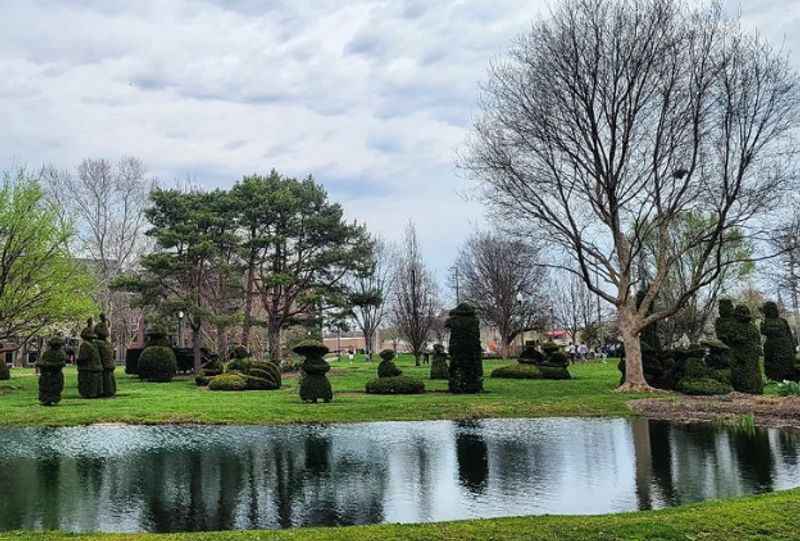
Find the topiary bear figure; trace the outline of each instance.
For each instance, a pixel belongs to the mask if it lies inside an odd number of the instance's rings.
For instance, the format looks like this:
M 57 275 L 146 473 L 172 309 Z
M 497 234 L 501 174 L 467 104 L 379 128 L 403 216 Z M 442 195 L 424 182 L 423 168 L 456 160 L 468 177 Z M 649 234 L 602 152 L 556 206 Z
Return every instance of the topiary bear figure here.
M 329 381 L 325 374 L 330 370 L 330 365 L 324 360 L 324 356 L 329 350 L 325 345 L 317 341 L 309 340 L 302 343 L 293 348 L 293 352 L 305 358 L 302 365 L 303 376 L 300 384 L 299 392 L 301 399 L 305 402 L 311 402 L 316 403 L 319 399 L 329 403 L 333 397 L 332 389 Z
M 95 325 L 94 330 L 96 337 L 94 343 L 100 356 L 103 369 L 102 388 L 102 396 L 107 397 L 112 397 L 116 395 L 117 386 L 114 374 L 115 366 L 113 356 L 113 349 L 108 339 L 110 335 L 107 320 L 105 314 L 101 313 L 99 317 L 100 321 Z
M 791 380 L 796 380 L 798 376 L 795 366 L 794 337 L 787 321 L 780 317 L 778 306 L 773 302 L 767 302 L 760 308 L 765 317 L 761 325 L 761 332 L 766 338 L 764 345 L 764 369 L 768 378 L 776 381 Z
M 66 363 L 66 354 L 63 349 L 64 341 L 61 337 L 54 337 L 48 343 L 49 348 L 40 358 L 37 363 L 39 371 L 39 400 L 42 405 L 51 406 L 60 402 L 64 386 L 64 378 L 62 370 Z
M 403 373 L 394 363 L 395 354 L 394 350 L 386 349 L 379 353 L 382 360 L 377 367 L 377 373 L 379 378 L 394 377 L 399 376 Z
M 430 379 L 448 379 L 449 377 L 448 357 L 442 344 L 435 344 L 433 347 L 433 354 L 430 371 Z
M 170 382 L 175 376 L 177 372 L 177 363 L 175 354 L 168 341 L 166 332 L 163 329 L 156 327 L 149 332 L 147 336 L 147 345 L 142 352 L 139 358 L 138 373 L 141 379 L 151 382 Z
M 103 386 L 103 369 L 101 357 L 94 342 L 96 338 L 94 331 L 93 318 L 88 318 L 86 327 L 81 332 L 82 343 L 80 345 L 77 361 L 78 375 L 78 386 L 79 394 L 84 398 L 96 398 L 102 396 Z
M 731 381 L 733 388 L 737 391 L 752 394 L 762 394 L 764 385 L 759 361 L 762 351 L 759 331 L 754 326 L 749 308 L 743 305 L 735 307 L 733 321 L 723 320 L 722 327 L 726 337 L 719 336 L 731 349 Z
M 473 307 L 466 303 L 462 303 L 449 312 L 449 317 L 446 322 L 446 328 L 450 330 L 449 351 L 451 359 L 449 369 L 449 393 L 480 393 L 483 389 L 483 372 L 479 322 Z

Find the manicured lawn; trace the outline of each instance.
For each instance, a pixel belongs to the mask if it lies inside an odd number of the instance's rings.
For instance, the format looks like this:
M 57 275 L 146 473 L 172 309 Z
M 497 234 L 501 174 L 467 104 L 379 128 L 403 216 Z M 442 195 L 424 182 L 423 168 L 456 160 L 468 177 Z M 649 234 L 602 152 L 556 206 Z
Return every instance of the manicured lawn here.
M 170 383 L 142 383 L 138 378 L 125 375 L 120 367 L 117 371 L 119 393 L 115 399 L 83 400 L 77 394 L 76 373 L 71 367 L 65 370 L 66 384 L 62 402 L 57 407 L 43 407 L 37 403 L 37 379 L 32 370 L 12 369 L 12 380 L 0 382 L 0 425 L 49 425 L 56 426 L 113 422 L 147 424 L 154 423 L 278 424 L 289 423 L 318 423 L 399 420 L 459 419 L 493 417 L 585 416 L 618 416 L 631 414 L 624 402 L 640 396 L 613 392 L 619 378 L 616 362 L 581 364 L 570 369 L 576 379 L 568 381 L 485 379 L 486 393 L 478 395 L 449 395 L 446 380 L 427 380 L 428 367 L 415 368 L 412 356 L 401 356 L 397 363 L 405 374 L 424 378 L 427 391 L 424 395 L 402 396 L 367 395 L 364 391 L 365 383 L 376 375 L 377 362 L 353 361 L 333 361 L 330 377 L 335 393 L 333 403 L 305 404 L 299 400 L 296 376 L 285 376 L 283 389 L 277 391 L 213 392 L 197 387 L 191 377 L 180 377 Z M 495 367 L 505 365 L 508 361 L 486 361 L 485 368 L 487 375 Z
M 308 528 L 278 531 L 191 533 L 163 535 L 137 534 L 106 535 L 102 534 L 79 535 L 20 532 L 0 533 L 0 540 L 66 541 L 212 541 L 291 540 L 295 541 L 324 540 L 356 541 L 365 540 L 416 540 L 420 541 L 515 540 L 666 540 L 731 541 L 744 539 L 773 540 L 800 539 L 800 489 L 755 497 L 693 505 L 658 511 L 600 516 L 574 517 L 553 516 L 464 521 L 447 523 L 412 525 L 383 525 L 337 528 Z

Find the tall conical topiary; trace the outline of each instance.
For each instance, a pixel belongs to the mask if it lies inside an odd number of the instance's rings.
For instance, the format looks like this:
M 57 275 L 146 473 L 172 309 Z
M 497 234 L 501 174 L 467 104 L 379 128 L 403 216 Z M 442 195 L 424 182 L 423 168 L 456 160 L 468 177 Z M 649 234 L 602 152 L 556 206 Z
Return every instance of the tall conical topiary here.
M 305 402 L 317 402 L 319 399 L 329 403 L 333 397 L 332 389 L 326 374 L 330 369 L 330 365 L 324 360 L 324 356 L 329 350 L 325 345 L 317 341 L 309 340 L 302 343 L 293 348 L 293 352 L 304 357 L 304 361 L 301 367 L 303 375 L 300 384 L 299 392 L 301 399 Z
M 479 322 L 473 307 L 463 302 L 450 312 L 446 325 L 450 332 L 449 351 L 451 359 L 449 370 L 449 392 L 454 393 L 480 393 L 483 389 L 483 372 Z
M 766 302 L 762 308 L 764 319 L 761 325 L 761 332 L 766 338 L 764 345 L 764 368 L 767 377 L 775 381 L 796 380 L 798 376 L 795 366 L 794 337 L 787 321 L 780 317 L 778 306 L 773 302 Z
M 113 349 L 109 340 L 109 329 L 107 320 L 105 314 L 101 313 L 99 317 L 100 321 L 94 326 L 94 332 L 96 336 L 95 345 L 100 356 L 103 369 L 103 383 L 102 396 L 107 397 L 112 397 L 116 395 L 116 380 L 114 374 L 115 366 L 113 356 Z
M 77 361 L 78 373 L 78 386 L 79 394 L 84 398 L 96 398 L 102 396 L 103 384 L 103 368 L 101 358 L 94 342 L 95 338 L 93 320 L 94 319 L 88 318 L 86 327 L 81 332 L 82 343 L 80 345 Z
M 449 377 L 448 357 L 442 344 L 436 344 L 432 347 L 434 348 L 430 370 L 430 379 L 448 379 Z
M 62 370 L 66 363 L 66 354 L 63 349 L 64 341 L 61 337 L 54 337 L 48 343 L 49 349 L 41 356 L 37 363 L 39 371 L 39 400 L 42 405 L 51 406 L 60 402 L 64 386 L 64 378 Z
M 752 394 L 762 394 L 764 384 L 759 362 L 762 352 L 760 334 L 753 323 L 750 311 L 747 306 L 741 305 L 735 308 L 733 321 L 722 321 L 725 328 L 729 327 L 730 334 L 726 335 L 726 343 L 731 349 L 731 384 L 736 391 Z

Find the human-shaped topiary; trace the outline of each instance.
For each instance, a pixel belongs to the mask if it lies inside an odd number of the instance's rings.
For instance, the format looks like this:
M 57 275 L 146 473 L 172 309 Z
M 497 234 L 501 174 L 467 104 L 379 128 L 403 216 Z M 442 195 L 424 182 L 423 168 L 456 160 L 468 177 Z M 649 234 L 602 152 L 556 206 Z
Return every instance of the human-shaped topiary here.
M 483 372 L 479 322 L 474 309 L 470 304 L 462 303 L 449 312 L 449 317 L 446 322 L 446 328 L 450 331 L 449 350 L 451 359 L 449 370 L 449 392 L 454 393 L 480 393 L 483 389 Z
M 733 322 L 723 321 L 723 328 L 730 331 L 723 340 L 731 349 L 731 381 L 733 388 L 737 391 L 752 394 L 762 394 L 764 385 L 759 360 L 762 353 L 760 334 L 754 325 L 749 308 L 744 305 L 740 305 L 735 308 Z
M 102 361 L 94 341 L 96 337 L 94 331 L 93 318 L 88 318 L 86 327 L 81 332 L 82 343 L 80 345 L 77 361 L 78 373 L 78 386 L 79 394 L 84 398 L 96 398 L 102 396 L 103 386 L 103 370 Z
M 395 352 L 390 349 L 385 349 L 379 353 L 382 360 L 377 367 L 377 374 L 379 378 L 393 377 L 400 376 L 403 372 L 394 364 Z
M 62 370 L 66 363 L 66 354 L 63 349 L 64 341 L 61 337 L 54 337 L 48 343 L 48 350 L 42 354 L 37 363 L 37 367 L 39 371 L 39 400 L 42 405 L 51 406 L 60 402 L 64 386 L 64 378 Z
M 142 352 L 139 358 L 138 369 L 138 373 L 141 379 L 151 382 L 170 382 L 175 376 L 177 372 L 177 362 L 174 352 L 170 346 L 168 341 L 166 332 L 159 327 L 155 327 L 147 334 L 147 345 Z
M 707 363 L 707 346 L 700 344 L 693 344 L 685 348 L 674 351 L 675 367 L 673 374 L 673 378 L 675 382 L 674 388 L 680 392 L 692 395 L 706 395 L 727 394 L 733 390 L 729 382 L 729 375 L 723 375 L 726 371 L 710 368 Z
M 6 363 L 5 358 L 5 354 L 0 354 L 0 381 L 10 380 L 11 376 L 10 371 Z
M 519 355 L 518 359 L 518 363 L 523 364 L 533 364 L 535 365 L 540 364 L 545 361 L 545 357 L 543 353 L 538 350 L 534 342 L 527 341 Z
M 773 302 L 766 302 L 761 309 L 764 319 L 761 324 L 761 332 L 766 338 L 764 345 L 764 369 L 767 377 L 775 381 L 798 380 L 798 373 L 795 367 L 795 343 L 793 334 L 787 321 L 780 317 L 778 306 Z
M 433 352 L 430 371 L 430 379 L 448 379 L 449 377 L 448 357 L 442 344 L 437 343 L 433 347 Z
M 94 342 L 100 356 L 103 369 L 103 383 L 102 396 L 107 397 L 111 397 L 115 396 L 117 387 L 116 380 L 114 375 L 115 365 L 113 357 L 113 349 L 109 340 L 109 329 L 107 320 L 105 314 L 101 313 L 99 317 L 100 321 L 95 325 L 94 330 L 96 337 Z
M 302 370 L 303 375 L 300 383 L 299 392 L 301 399 L 305 402 L 311 402 L 316 403 L 319 399 L 329 403 L 333 397 L 332 389 L 326 374 L 330 369 L 330 365 L 324 360 L 324 356 L 329 350 L 325 345 L 317 341 L 310 340 L 302 342 L 293 348 L 293 352 L 303 357 Z

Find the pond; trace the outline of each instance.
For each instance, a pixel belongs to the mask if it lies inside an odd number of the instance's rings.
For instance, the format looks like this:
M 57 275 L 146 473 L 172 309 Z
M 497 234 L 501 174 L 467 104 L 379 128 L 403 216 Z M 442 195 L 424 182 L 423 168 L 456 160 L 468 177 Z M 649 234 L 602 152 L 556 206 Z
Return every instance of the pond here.
M 264 427 L 99 426 L 66 428 L 0 428 L 0 529 L 155 532 L 282 528 L 302 526 L 434 521 L 533 514 L 591 514 L 650 509 L 800 486 L 800 434 L 776 430 L 740 431 L 708 425 L 675 425 L 643 419 L 550 419 L 368 423 L 351 425 Z

